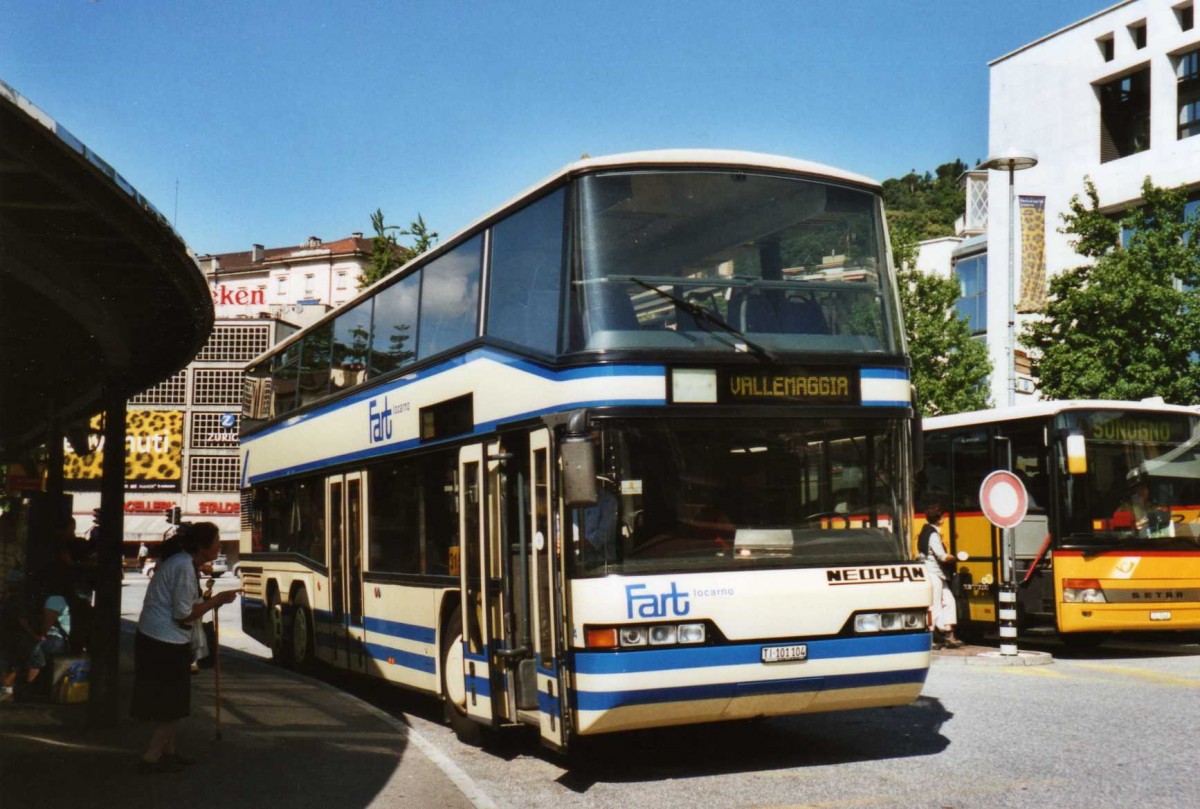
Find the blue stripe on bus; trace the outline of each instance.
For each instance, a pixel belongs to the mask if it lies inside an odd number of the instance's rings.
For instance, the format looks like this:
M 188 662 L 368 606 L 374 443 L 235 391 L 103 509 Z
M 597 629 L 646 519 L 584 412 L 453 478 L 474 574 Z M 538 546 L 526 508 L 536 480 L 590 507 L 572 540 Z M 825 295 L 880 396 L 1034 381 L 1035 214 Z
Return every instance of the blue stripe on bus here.
M 761 664 L 761 649 L 765 647 L 788 645 L 788 641 L 703 647 L 676 647 L 660 650 L 641 650 L 621 652 L 577 652 L 573 654 L 575 672 L 582 674 L 615 674 L 754 664 Z M 931 635 L 927 633 L 914 634 L 806 641 L 808 660 L 822 660 L 879 655 L 887 655 L 929 651 L 931 647 Z
M 372 658 L 377 660 L 434 675 L 436 671 L 436 661 L 434 657 L 390 647 L 375 643 L 367 642 L 364 646 Z
M 436 632 L 433 628 L 378 618 L 364 617 L 364 627 L 367 631 L 399 638 L 431 644 L 436 641 Z
M 594 711 L 611 710 L 619 707 L 712 699 L 731 699 L 735 697 L 802 693 L 816 691 L 923 683 L 927 675 L 927 668 L 911 669 L 745 683 L 733 682 L 704 685 L 659 688 L 628 691 L 576 691 L 575 706 L 578 710 Z
M 901 380 L 906 381 L 910 378 L 907 370 L 902 368 L 869 367 L 865 367 L 860 369 L 861 378 L 875 380 Z
M 452 441 L 459 441 L 468 436 L 480 436 L 492 433 L 499 424 L 524 419 L 534 418 L 551 413 L 580 408 L 661 405 L 665 404 L 665 399 L 597 400 L 558 404 L 550 407 L 509 415 L 501 419 L 477 424 L 471 432 L 458 435 L 439 441 L 422 441 L 416 438 L 382 445 L 283 468 L 278 470 L 250 476 L 250 484 L 261 484 L 277 479 L 314 471 L 335 465 L 366 460 L 389 455 L 422 446 L 428 447 Z
M 430 367 L 407 375 L 380 386 L 367 389 L 329 404 L 287 419 L 243 440 L 247 443 L 295 425 L 381 395 L 399 390 L 416 382 L 425 380 L 475 361 L 486 359 L 521 370 L 532 375 L 555 381 L 573 381 L 583 379 L 614 377 L 666 377 L 665 365 L 607 365 L 562 369 L 548 369 L 526 360 L 487 348 L 480 348 Z
M 539 689 L 538 696 L 539 712 L 556 717 L 559 715 L 559 702 L 557 697 L 552 697 L 546 692 Z

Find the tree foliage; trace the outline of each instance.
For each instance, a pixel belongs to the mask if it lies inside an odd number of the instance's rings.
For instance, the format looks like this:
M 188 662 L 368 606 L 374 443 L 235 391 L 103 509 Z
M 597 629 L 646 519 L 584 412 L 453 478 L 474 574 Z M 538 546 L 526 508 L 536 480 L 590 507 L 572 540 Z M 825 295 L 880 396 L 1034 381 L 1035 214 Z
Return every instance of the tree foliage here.
M 910 172 L 905 177 L 883 181 L 884 201 L 888 217 L 893 259 L 898 272 L 898 283 L 918 405 L 924 415 L 949 414 L 988 407 L 986 382 L 992 368 L 984 342 L 972 338 L 966 323 L 957 317 L 956 305 L 960 292 L 957 282 L 915 270 L 920 240 L 955 234 L 955 221 L 962 215 L 965 202 L 957 180 L 968 168 L 962 160 L 956 160 L 938 167 L 935 174 Z
M 399 226 L 386 224 L 382 210 L 378 209 L 370 215 L 372 227 L 375 233 L 372 242 L 371 256 L 360 280 L 359 289 L 365 289 L 437 244 L 438 234 L 430 230 L 419 213 L 416 220 L 403 230 Z M 410 247 L 399 243 L 398 236 L 411 236 L 414 241 Z
M 934 173 L 917 174 L 915 170 L 901 178 L 885 180 L 882 184 L 885 208 L 888 212 L 889 224 L 893 229 L 902 228 L 911 233 L 919 240 L 955 234 L 955 221 L 965 212 L 965 198 L 957 180 L 969 168 L 961 159 L 937 166 Z
M 898 283 L 908 345 L 912 363 L 913 382 L 921 412 L 925 417 L 988 408 L 986 383 L 991 367 L 986 344 L 972 338 L 967 324 L 957 316 L 955 307 L 960 294 L 959 286 L 955 281 L 913 269 L 903 269 L 898 272 Z
M 1090 179 L 1085 179 L 1086 202 L 1074 195 L 1064 218 L 1063 232 L 1071 236 L 1074 250 L 1092 262 L 1063 272 L 1050 279 L 1048 303 L 1042 317 L 1026 326 L 1020 340 L 1034 351 L 1033 370 L 1046 397 L 1129 399 L 1160 396 L 1172 402 L 1190 404 L 1200 402 L 1200 253 L 1196 217 L 1185 220 L 1185 190 L 1157 188 L 1147 177 L 1142 186 L 1142 205 L 1128 208 L 1118 221 L 1100 211 L 1097 192 Z

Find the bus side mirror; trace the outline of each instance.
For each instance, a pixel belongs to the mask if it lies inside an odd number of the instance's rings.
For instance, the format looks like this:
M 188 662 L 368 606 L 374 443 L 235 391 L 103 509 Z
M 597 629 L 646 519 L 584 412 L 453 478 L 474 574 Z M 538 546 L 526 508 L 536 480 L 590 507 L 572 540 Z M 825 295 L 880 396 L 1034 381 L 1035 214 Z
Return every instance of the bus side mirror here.
M 1068 472 L 1073 475 L 1086 474 L 1088 470 L 1085 438 L 1081 431 L 1073 431 L 1067 434 L 1065 441 Z
M 595 470 L 595 455 L 591 436 L 568 436 L 561 441 L 560 445 L 563 473 L 563 498 L 567 508 L 594 506 L 598 501 L 598 491 Z

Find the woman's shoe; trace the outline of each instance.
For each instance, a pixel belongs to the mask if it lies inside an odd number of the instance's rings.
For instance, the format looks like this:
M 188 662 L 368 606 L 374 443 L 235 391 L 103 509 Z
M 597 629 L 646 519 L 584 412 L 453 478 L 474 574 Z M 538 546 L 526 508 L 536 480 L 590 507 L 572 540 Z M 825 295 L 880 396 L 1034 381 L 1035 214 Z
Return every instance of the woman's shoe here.
M 945 638 L 944 645 L 948 648 L 954 649 L 961 648 L 964 644 L 961 640 L 957 639 L 952 633 L 948 633 Z

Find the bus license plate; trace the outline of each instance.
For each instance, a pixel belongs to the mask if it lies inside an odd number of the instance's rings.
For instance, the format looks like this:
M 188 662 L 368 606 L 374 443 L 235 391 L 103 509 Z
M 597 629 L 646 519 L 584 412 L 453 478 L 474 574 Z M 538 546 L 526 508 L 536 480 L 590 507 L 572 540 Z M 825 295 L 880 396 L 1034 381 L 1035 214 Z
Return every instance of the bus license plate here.
M 782 646 L 766 647 L 761 648 L 761 662 L 769 663 L 807 660 L 807 646 L 803 644 Z
M 1169 611 L 1152 611 L 1149 616 L 1151 621 L 1169 621 L 1172 617 L 1172 613 Z

